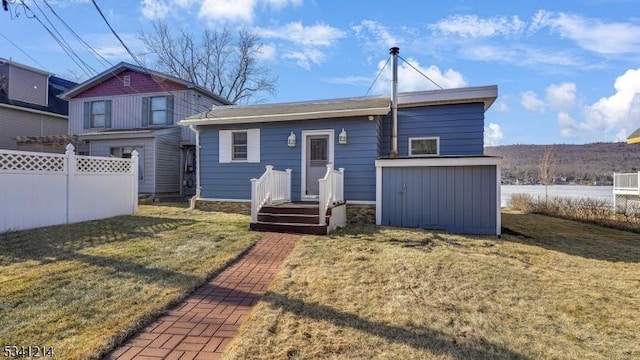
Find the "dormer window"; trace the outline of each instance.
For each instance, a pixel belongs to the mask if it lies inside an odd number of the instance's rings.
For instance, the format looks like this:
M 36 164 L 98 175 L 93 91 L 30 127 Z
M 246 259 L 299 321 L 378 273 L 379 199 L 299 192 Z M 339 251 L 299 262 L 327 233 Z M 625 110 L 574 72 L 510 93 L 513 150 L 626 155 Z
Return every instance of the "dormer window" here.
M 126 87 L 130 87 L 131 80 L 131 76 L 130 75 L 127 75 L 123 76 L 123 86 Z

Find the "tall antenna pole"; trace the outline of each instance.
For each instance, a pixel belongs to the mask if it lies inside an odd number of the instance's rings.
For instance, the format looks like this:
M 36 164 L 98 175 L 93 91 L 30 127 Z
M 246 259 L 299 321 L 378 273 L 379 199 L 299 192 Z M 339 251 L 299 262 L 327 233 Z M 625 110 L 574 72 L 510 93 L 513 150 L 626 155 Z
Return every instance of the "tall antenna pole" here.
M 398 93 L 398 61 L 399 47 L 393 47 L 389 50 L 392 57 L 392 67 L 393 71 L 392 80 L 392 132 L 391 136 L 392 144 L 390 155 L 389 154 L 390 158 L 399 158 L 398 149 L 398 119 L 397 115 Z

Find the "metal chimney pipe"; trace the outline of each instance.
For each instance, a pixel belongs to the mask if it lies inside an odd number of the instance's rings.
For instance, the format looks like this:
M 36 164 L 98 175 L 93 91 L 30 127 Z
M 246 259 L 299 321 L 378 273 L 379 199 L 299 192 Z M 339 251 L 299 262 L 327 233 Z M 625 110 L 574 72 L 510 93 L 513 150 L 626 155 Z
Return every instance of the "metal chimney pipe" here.
M 398 59 L 399 47 L 392 47 L 389 51 L 392 56 L 392 67 L 393 71 L 392 76 L 392 121 L 391 144 L 391 151 L 389 157 L 392 158 L 399 158 L 398 149 L 398 119 L 397 115 L 398 93 Z

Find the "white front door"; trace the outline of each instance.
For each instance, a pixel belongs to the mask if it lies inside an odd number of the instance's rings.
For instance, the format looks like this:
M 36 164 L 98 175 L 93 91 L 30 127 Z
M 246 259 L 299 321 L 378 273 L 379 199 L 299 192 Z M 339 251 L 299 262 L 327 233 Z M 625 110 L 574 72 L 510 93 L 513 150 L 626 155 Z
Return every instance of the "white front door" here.
M 319 192 L 319 185 L 318 180 L 322 178 L 326 174 L 327 164 L 333 163 L 333 130 L 321 130 L 317 131 L 303 131 L 302 154 L 302 182 L 301 186 L 302 194 L 301 198 L 304 200 L 314 200 L 318 198 Z

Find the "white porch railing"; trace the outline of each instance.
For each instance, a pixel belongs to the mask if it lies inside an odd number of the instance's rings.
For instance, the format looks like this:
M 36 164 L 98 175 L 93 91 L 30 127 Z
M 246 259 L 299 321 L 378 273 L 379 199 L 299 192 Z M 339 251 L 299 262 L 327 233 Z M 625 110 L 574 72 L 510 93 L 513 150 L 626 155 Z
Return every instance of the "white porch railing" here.
M 614 181 L 614 185 L 613 190 L 615 194 L 640 195 L 640 186 L 639 188 L 640 180 L 640 172 L 636 173 L 614 173 L 613 177 Z
M 291 201 L 291 169 L 286 169 L 286 171 L 281 171 L 273 170 L 273 166 L 267 164 L 265 173 L 258 179 L 251 179 L 251 222 L 256 223 L 259 210 L 265 205 L 270 205 L 276 203 L 282 203 Z
M 344 168 L 339 168 L 339 170 L 335 170 L 332 164 L 327 164 L 327 171 L 324 177 L 318 180 L 319 182 L 319 225 L 326 225 L 326 213 L 330 206 L 335 204 L 344 202 Z

